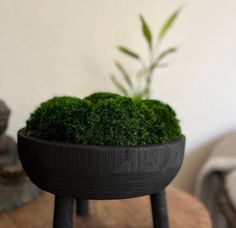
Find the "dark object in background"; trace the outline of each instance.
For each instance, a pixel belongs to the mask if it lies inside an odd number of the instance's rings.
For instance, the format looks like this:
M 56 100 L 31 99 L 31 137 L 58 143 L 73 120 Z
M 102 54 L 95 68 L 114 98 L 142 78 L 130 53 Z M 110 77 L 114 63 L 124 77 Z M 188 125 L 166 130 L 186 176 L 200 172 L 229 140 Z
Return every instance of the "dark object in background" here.
M 20 163 L 18 158 L 16 142 L 15 143 L 14 139 L 4 134 L 7 128 L 10 111 L 4 102 L 0 100 L 0 211 L 11 210 L 9 209 L 14 209 L 23 205 L 28 202 L 32 201 L 34 198 L 38 196 L 41 191 L 35 186 L 33 185 L 25 174 L 23 169 Z
M 164 194 L 162 192 L 165 188 L 176 175 L 182 163 L 184 152 L 185 139 L 184 136 L 177 140 L 161 144 L 138 146 L 124 146 L 120 147 L 114 146 L 88 145 L 83 145 L 48 141 L 26 136 L 23 129 L 18 132 L 18 150 L 21 162 L 26 172 L 34 183 L 41 188 L 56 195 L 54 222 L 55 228 L 61 228 L 60 224 L 65 224 L 70 228 L 72 223 L 71 208 L 71 199 L 121 199 L 146 195 L 152 195 L 152 203 L 161 202 L 163 206 L 158 205 L 153 206 L 153 211 L 162 213 L 161 219 L 165 222 L 154 225 L 154 227 L 167 228 L 168 226 L 166 215 Z M 62 207 L 68 205 L 68 211 L 62 214 Z M 57 222 L 60 218 L 60 223 Z M 155 212 L 154 215 L 158 216 Z
M 9 109 L 6 105 L 1 99 L 0 102 L 0 135 L 1 135 L 6 131 L 8 123 L 8 119 L 10 114 L 10 110 Z

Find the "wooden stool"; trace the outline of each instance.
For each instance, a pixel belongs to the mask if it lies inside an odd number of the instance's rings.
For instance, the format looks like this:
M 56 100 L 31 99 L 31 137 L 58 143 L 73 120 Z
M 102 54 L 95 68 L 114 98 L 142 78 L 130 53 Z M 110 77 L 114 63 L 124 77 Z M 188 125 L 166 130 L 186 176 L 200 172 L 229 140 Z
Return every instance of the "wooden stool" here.
M 72 228 L 73 226 L 73 198 L 60 197 L 56 196 L 55 199 L 53 228 Z M 165 191 L 160 191 L 157 193 L 151 194 L 150 196 L 152 212 L 153 226 L 155 228 L 169 228 L 167 210 L 166 206 L 166 202 Z M 76 208 L 77 215 L 82 216 L 87 216 L 89 212 L 89 201 L 87 200 L 80 200 L 82 199 L 78 200 L 77 199 Z

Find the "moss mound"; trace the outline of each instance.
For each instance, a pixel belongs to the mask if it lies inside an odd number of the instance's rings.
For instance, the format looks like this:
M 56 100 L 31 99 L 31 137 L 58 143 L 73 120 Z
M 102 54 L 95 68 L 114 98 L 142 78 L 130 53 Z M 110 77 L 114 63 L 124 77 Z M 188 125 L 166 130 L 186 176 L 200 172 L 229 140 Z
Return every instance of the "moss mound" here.
M 95 93 L 83 99 L 72 97 L 55 97 L 41 104 L 31 115 L 27 122 L 26 131 L 26 135 L 48 140 L 84 144 L 119 146 L 141 145 L 167 142 L 173 140 L 178 139 L 181 135 L 181 129 L 174 110 L 168 105 L 156 100 L 142 100 L 135 98 L 130 98 L 111 93 Z
M 92 144 L 98 144 L 111 145 L 137 145 L 146 144 L 146 140 L 148 137 L 149 132 L 147 131 L 148 121 L 153 118 L 153 113 L 149 111 L 149 110 L 141 100 L 132 99 L 127 97 L 118 97 L 101 101 L 94 105 L 90 120 L 91 128 L 91 135 L 93 135 L 90 142 Z
M 35 112 L 31 114 L 30 119 L 27 121 L 26 130 L 27 135 L 32 136 L 43 139 L 58 141 L 66 142 L 79 143 L 86 143 L 87 124 L 88 126 L 89 122 L 88 118 L 91 111 L 91 106 L 89 102 L 73 97 L 64 97 L 56 97 L 49 100 L 41 104 L 39 108 L 37 108 Z M 81 137 L 77 137 L 78 134 Z
M 98 93 L 94 93 L 84 98 L 84 100 L 87 100 L 93 103 L 99 103 L 97 102 L 101 101 L 111 98 L 116 98 L 120 96 L 120 95 L 108 92 L 96 92 Z
M 168 105 L 156 100 L 144 100 L 145 105 L 155 114 L 153 119 L 151 121 L 152 124 L 149 124 L 149 129 L 150 135 L 149 137 L 150 143 L 155 142 L 166 142 L 168 141 L 178 139 L 181 134 L 181 129 L 179 123 L 179 121 L 177 120 L 175 111 Z

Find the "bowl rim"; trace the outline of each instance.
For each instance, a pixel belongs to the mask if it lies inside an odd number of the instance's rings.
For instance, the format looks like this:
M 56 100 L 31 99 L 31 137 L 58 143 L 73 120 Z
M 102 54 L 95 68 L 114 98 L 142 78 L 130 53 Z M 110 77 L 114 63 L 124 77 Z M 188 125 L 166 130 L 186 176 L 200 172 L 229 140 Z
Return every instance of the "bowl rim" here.
M 34 141 L 41 144 L 58 146 L 72 148 L 94 148 L 109 149 L 113 148 L 118 149 L 123 149 L 121 150 L 128 149 L 134 149 L 141 148 L 139 149 L 145 148 L 162 147 L 169 146 L 177 144 L 182 141 L 186 142 L 186 138 L 185 135 L 181 134 L 180 138 L 163 143 L 149 144 L 140 145 L 122 146 L 101 145 L 93 144 L 79 144 L 67 142 L 53 141 L 43 139 L 30 136 L 27 136 L 24 132 L 26 128 L 25 127 L 18 130 L 17 135 L 18 140 L 20 138 L 18 137 L 24 138 L 28 140 Z

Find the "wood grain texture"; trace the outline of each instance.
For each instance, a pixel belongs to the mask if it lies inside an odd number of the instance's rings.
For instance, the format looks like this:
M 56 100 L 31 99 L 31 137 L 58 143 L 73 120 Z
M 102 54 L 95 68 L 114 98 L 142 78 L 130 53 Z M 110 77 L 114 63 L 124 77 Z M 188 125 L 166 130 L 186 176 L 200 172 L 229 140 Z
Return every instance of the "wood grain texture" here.
M 165 188 L 176 175 L 182 163 L 184 154 L 185 140 L 184 136 L 177 140 L 161 144 L 138 146 L 125 146 L 119 147 L 95 145 L 84 145 L 54 142 L 34 138 L 25 136 L 22 130 L 18 132 L 18 150 L 20 159 L 27 174 L 33 182 L 42 189 L 60 196 L 65 196 L 83 199 L 115 199 L 135 197 L 154 193 Z
M 93 201 L 91 203 L 91 214 L 87 217 L 76 217 L 74 214 L 74 228 L 152 228 L 150 201 L 148 196 L 143 197 L 123 200 Z M 211 228 L 211 224 L 209 216 L 206 210 L 201 203 L 191 196 L 183 192 L 172 187 L 168 187 L 167 194 L 168 206 L 170 222 L 170 228 Z M 43 193 L 43 195 L 32 203 L 29 204 L 19 209 L 8 212 L 0 213 L 0 228 L 52 228 L 54 197 L 48 193 Z

